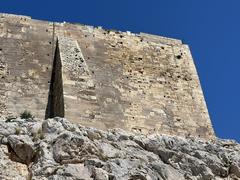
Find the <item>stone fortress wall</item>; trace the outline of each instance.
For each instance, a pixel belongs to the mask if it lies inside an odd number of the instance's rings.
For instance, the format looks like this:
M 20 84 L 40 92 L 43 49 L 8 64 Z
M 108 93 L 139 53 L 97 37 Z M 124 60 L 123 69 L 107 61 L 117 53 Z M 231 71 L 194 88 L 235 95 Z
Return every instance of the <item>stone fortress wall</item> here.
M 142 33 L 136 34 L 111 30 L 105 30 L 100 27 L 96 28 L 84 25 L 64 23 L 55 23 L 31 19 L 30 17 L 0 14 L 0 95 L 0 113 L 5 116 L 16 115 L 27 109 L 39 118 L 46 117 L 63 116 L 77 123 L 102 129 L 117 128 L 148 134 L 155 132 L 187 136 L 197 136 L 205 138 L 215 137 L 195 66 L 188 46 L 178 40 Z

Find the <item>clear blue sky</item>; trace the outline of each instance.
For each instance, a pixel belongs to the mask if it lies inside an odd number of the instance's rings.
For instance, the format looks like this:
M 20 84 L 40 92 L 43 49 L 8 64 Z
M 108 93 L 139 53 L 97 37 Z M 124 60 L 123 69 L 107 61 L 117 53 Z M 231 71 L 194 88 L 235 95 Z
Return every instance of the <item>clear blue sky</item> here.
M 88 0 L 84 1 L 78 0 L 43 0 L 39 1 L 31 0 L 0 0 L 0 12 L 28 15 L 34 18 L 53 21 L 58 21 L 77 22 L 97 26 L 102 26 L 109 29 L 116 29 L 124 31 L 129 30 L 133 32 L 146 32 L 174 38 L 182 39 L 184 43 L 189 44 L 196 64 L 212 121 L 215 131 L 218 137 L 235 139 L 240 142 L 240 70 L 240 0 L 203 0 L 199 1 L 191 0 L 111 0 Z

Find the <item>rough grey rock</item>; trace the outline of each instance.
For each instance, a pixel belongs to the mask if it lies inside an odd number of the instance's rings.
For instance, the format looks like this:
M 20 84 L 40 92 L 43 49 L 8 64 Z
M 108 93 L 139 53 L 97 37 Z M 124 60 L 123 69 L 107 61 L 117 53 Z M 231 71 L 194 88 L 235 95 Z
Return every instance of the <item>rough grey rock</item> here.
M 21 163 L 15 162 L 10 159 L 8 155 L 8 151 L 7 146 L 3 145 L 0 145 L 0 179 L 3 180 L 13 180 L 11 179 L 23 180 L 27 178 L 28 176 L 28 169 L 26 165 Z
M 14 157 L 12 158 L 16 158 L 15 160 L 17 161 L 28 165 L 29 164 L 34 160 L 35 152 L 34 144 L 31 138 L 27 135 L 9 135 L 7 139 L 8 140 L 9 148 L 8 148 L 10 152 Z
M 124 180 L 128 179 L 135 180 L 179 180 L 183 179 L 198 180 L 240 179 L 240 145 L 234 141 L 217 139 L 208 141 L 203 139 L 154 134 L 149 136 L 131 134 L 119 129 L 104 131 L 73 124 L 63 118 L 56 118 L 45 120 L 34 120 L 30 121 L 21 119 L 16 119 L 10 122 L 0 122 L 0 136 L 1 140 L 0 151 L 0 179 L 23 179 L 27 178 L 37 180 L 77 180 L 81 179 L 112 180 Z

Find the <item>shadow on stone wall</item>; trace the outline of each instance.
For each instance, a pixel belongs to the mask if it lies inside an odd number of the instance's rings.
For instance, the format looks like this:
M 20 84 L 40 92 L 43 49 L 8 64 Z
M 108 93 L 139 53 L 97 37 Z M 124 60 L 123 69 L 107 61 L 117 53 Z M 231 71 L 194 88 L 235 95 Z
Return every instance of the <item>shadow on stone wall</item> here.
M 64 117 L 64 103 L 63 90 L 62 71 L 62 65 L 61 60 L 59 47 L 58 43 L 58 39 L 56 42 L 56 46 L 55 51 L 53 65 L 52 69 L 51 82 L 49 92 L 48 102 L 46 110 L 45 116 L 46 120 L 47 118 L 60 117 Z

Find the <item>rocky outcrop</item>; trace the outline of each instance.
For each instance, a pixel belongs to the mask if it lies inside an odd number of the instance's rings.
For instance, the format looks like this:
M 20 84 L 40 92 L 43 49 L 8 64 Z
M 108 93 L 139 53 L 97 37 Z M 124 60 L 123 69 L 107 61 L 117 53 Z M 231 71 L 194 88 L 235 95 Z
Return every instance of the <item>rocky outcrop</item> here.
M 61 179 L 66 180 L 88 179 L 105 180 L 124 180 L 128 179 L 135 180 L 176 180 L 187 179 L 191 180 L 232 179 L 240 179 L 240 145 L 233 141 L 229 140 L 222 140 L 218 139 L 210 141 L 200 139 L 156 134 L 147 136 L 143 135 L 130 134 L 120 129 L 116 129 L 105 131 L 85 127 L 71 123 L 63 118 L 56 118 L 47 120 L 17 119 L 12 119 L 7 122 L 3 121 L 0 124 L 0 179 L 23 179 L 44 180 L 48 179 L 55 180 Z

